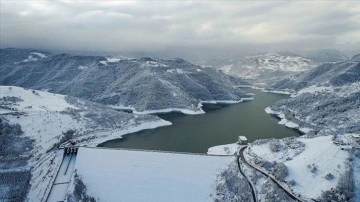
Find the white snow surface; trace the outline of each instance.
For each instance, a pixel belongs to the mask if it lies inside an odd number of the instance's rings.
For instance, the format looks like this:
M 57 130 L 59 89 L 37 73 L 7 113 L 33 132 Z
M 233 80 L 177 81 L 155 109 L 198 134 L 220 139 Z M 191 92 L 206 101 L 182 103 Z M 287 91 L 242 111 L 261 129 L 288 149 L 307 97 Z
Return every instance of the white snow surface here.
M 295 129 L 299 128 L 299 125 L 288 120 L 284 118 L 285 119 L 281 119 L 281 122 L 280 120 L 279 124 L 284 125 L 289 128 L 294 128 Z
M 46 58 L 48 57 L 44 54 L 37 52 L 31 52 L 30 54 L 36 55 L 42 58 Z
M 115 109 L 128 109 L 132 110 L 134 114 L 156 114 L 161 113 L 178 112 L 182 112 L 180 113 L 191 115 L 203 114 L 206 112 L 201 108 L 202 106 L 202 104 L 234 104 L 252 100 L 255 98 L 242 98 L 239 100 L 215 100 L 201 101 L 199 102 L 196 110 L 194 110 L 183 108 L 169 108 L 157 110 L 151 110 L 139 111 L 135 110 L 135 108 L 127 106 L 115 105 L 110 106 Z M 177 96 L 176 94 L 173 96 Z
M 185 74 L 190 72 L 188 72 L 178 68 L 174 69 L 168 69 L 167 72 L 170 73 Z
M 207 154 L 212 155 L 227 155 L 231 156 L 232 155 L 236 155 L 237 152 L 242 146 L 236 143 L 232 143 L 232 144 L 219 145 L 211 147 L 208 149 Z
M 28 57 L 28 58 L 25 59 L 21 61 L 22 62 L 27 63 L 25 62 L 29 62 L 38 61 L 39 59 L 43 59 L 48 57 L 44 54 L 36 52 L 31 52 Z M 19 63 L 19 62 L 15 62 L 15 64 Z
M 163 113 L 176 112 L 180 112 L 184 114 L 194 115 L 198 114 L 202 114 L 206 113 L 201 109 L 196 110 L 198 111 L 188 109 L 178 108 L 166 108 L 168 109 L 154 110 L 138 111 L 133 111 L 133 113 L 138 114 L 152 114 Z
M 106 57 L 106 61 L 99 61 L 99 63 L 104 65 L 107 66 L 109 62 L 110 63 L 116 63 L 123 60 L 127 60 L 131 59 L 123 56 L 109 56 L 111 57 Z
M 105 58 L 107 59 L 107 62 L 113 63 L 118 62 L 122 60 L 128 60 L 129 58 L 122 56 L 111 56 L 113 57 L 109 57 Z
M 281 119 L 284 119 L 285 117 L 285 115 L 281 112 L 272 110 L 271 107 L 266 107 L 265 110 L 266 113 L 277 116 L 278 117 Z
M 324 136 L 311 139 L 298 139 L 304 143 L 305 143 L 306 147 L 304 151 L 291 160 L 283 163 L 288 167 L 289 171 L 288 180 L 294 179 L 297 183 L 296 185 L 292 187 L 295 192 L 300 193 L 305 196 L 312 198 L 316 198 L 321 196 L 322 191 L 326 191 L 336 187 L 339 179 L 340 175 L 345 172 L 345 162 L 349 155 L 348 152 L 341 150 L 341 148 L 335 145 L 331 140 L 332 136 Z M 311 165 L 314 164 L 317 166 L 318 170 L 315 174 L 311 173 L 307 165 Z M 336 177 L 332 180 L 327 180 L 324 178 L 327 173 L 331 173 Z
M 293 97 L 298 96 L 304 93 L 308 93 L 325 92 L 330 92 L 334 90 L 335 89 L 331 86 L 320 86 L 312 85 L 314 86 L 307 87 L 300 90 L 296 93 L 290 96 Z
M 91 140 L 91 141 L 86 140 L 83 144 L 82 142 L 81 145 L 92 146 L 94 147 L 103 142 L 114 139 L 122 138 L 122 136 L 128 134 L 137 132 L 143 130 L 148 129 L 152 129 L 165 126 L 171 125 L 173 123 L 161 119 L 161 120 L 157 121 L 145 122 L 138 125 L 134 125 L 130 127 L 125 127 L 121 129 L 113 130 L 108 130 L 102 131 L 95 133 L 94 134 L 96 138 Z M 81 136 L 78 140 L 81 142 L 82 137 Z
M 75 169 L 87 187 L 87 194 L 101 201 L 191 201 L 213 201 L 211 194 L 215 193 L 215 185 L 216 175 L 225 169 L 234 159 L 234 157 L 222 157 L 216 156 L 194 155 L 154 152 L 136 151 L 116 150 L 93 148 L 80 148 L 78 154 Z M 73 191 L 69 189 L 69 194 Z M 72 184 L 71 188 L 75 187 Z
M 200 101 L 200 104 L 204 104 L 202 103 L 207 104 L 234 104 L 243 102 L 248 101 L 250 101 L 254 99 L 255 98 L 250 97 L 252 98 L 242 98 L 239 100 L 212 100 L 204 101 Z
M 147 62 L 142 65 L 142 66 L 147 67 L 169 67 L 169 66 L 160 62 L 154 61 L 147 61 Z
M 293 93 L 288 92 L 290 91 L 278 90 L 267 90 L 263 89 L 262 91 L 264 92 L 278 94 L 290 95 Z
M 81 70 L 87 69 L 90 67 L 87 66 L 83 66 L 81 65 L 77 68 Z
M 302 127 L 304 128 L 299 128 L 299 125 L 286 119 L 284 113 L 282 112 L 275 111 L 270 108 L 272 107 L 266 107 L 265 110 L 266 113 L 274 115 L 280 118 L 281 119 L 278 123 L 281 125 L 285 125 L 286 127 L 300 130 L 302 132 L 306 133 L 311 131 L 313 129 Z
M 65 97 L 67 96 L 63 95 L 55 94 L 42 91 L 34 90 L 26 90 L 20 87 L 12 86 L 0 86 L 1 97 L 14 96 L 19 98 L 24 101 L 19 101 L 17 106 L 11 106 L 20 111 L 27 112 L 44 112 L 49 110 L 56 111 L 63 111 L 67 108 L 72 108 L 76 109 L 78 108 L 66 102 Z

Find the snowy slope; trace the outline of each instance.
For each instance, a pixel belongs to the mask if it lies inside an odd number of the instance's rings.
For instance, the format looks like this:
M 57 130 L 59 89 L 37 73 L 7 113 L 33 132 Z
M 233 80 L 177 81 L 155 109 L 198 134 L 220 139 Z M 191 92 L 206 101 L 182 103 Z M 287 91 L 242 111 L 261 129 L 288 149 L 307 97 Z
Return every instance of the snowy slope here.
M 301 140 L 305 145 L 305 150 L 297 156 L 291 160 L 284 163 L 289 168 L 289 175 L 287 176 L 287 180 L 295 180 L 296 184 L 291 188 L 296 192 L 311 198 L 315 198 L 320 197 L 322 192 L 336 187 L 341 176 L 345 172 L 346 166 L 346 161 L 349 153 L 340 149 L 340 147 L 332 143 L 331 136 L 325 136 L 312 139 L 305 139 Z M 316 166 L 317 170 L 316 172 L 310 174 L 309 171 L 308 165 Z M 326 180 L 325 177 L 329 173 L 334 174 L 334 179 L 330 180 Z
M 215 191 L 215 180 L 217 175 L 221 173 L 234 159 L 234 157 L 224 157 L 167 153 L 137 151 L 115 150 L 92 148 L 80 148 L 75 167 L 77 173 L 86 186 L 87 194 L 100 201 L 203 201 L 212 201 L 212 195 Z M 72 196 L 76 188 L 74 183 L 68 193 Z
M 5 147 L 16 148 L 20 147 L 25 151 L 14 157 L 11 153 L 0 153 L 5 156 L 0 161 L 0 165 L 7 170 L 0 170 L 0 177 L 15 176 L 21 176 L 27 173 L 31 174 L 29 193 L 27 196 L 30 201 L 45 200 L 51 183 L 62 158 L 62 153 L 56 150 L 62 144 L 69 144 L 70 141 L 80 144 L 96 145 L 99 141 L 118 138 L 125 134 L 148 128 L 153 128 L 172 124 L 157 117 L 149 115 L 136 115 L 117 111 L 105 106 L 76 98 L 45 92 L 34 90 L 30 90 L 19 87 L 11 86 L 0 86 L 0 119 L 1 127 L 5 127 L 10 128 L 6 124 L 14 127 L 18 126 L 22 132 L 19 137 L 7 137 Z M 0 186 L 5 189 L 15 190 L 19 193 L 21 192 L 15 188 L 21 186 L 15 183 L 6 183 Z M 0 198 L 10 196 L 8 192 Z M 9 130 L 2 130 L 6 133 Z M 8 150 L 3 150 L 0 152 L 5 152 Z M 28 162 L 23 163 L 24 160 Z M 10 163 L 10 165 L 3 166 Z
M 321 137 L 309 138 L 296 138 L 297 143 L 292 142 L 292 145 L 287 142 L 282 142 L 282 140 L 264 140 L 256 142 L 250 145 L 248 155 L 252 156 L 252 161 L 256 162 L 263 161 L 283 163 L 287 168 L 287 173 L 285 181 L 291 188 L 295 192 L 307 198 L 323 198 L 322 193 L 338 187 L 340 178 L 344 177 L 349 168 L 348 164 L 349 164 L 348 158 L 350 154 L 349 152 L 341 149 L 342 147 L 334 144 L 332 140 L 332 136 L 319 136 Z M 332 175 L 332 179 L 326 179 L 325 176 L 330 173 Z
M 42 112 L 50 110 L 53 111 L 64 111 L 68 108 L 78 109 L 78 108 L 66 102 L 64 95 L 55 94 L 41 91 L 33 90 L 25 90 L 22 88 L 11 86 L 0 86 L 1 97 L 16 97 L 23 101 L 16 102 L 16 105 L 12 106 L 14 108 L 19 111 L 26 112 L 33 112 L 40 111 Z M 3 101 L 2 105 L 6 105 L 6 101 Z M 11 101 L 9 101 L 9 105 L 13 105 Z
M 124 130 L 126 125 L 133 126 L 155 122 L 162 122 L 168 126 L 169 123 L 153 116 L 145 115 L 137 115 L 116 111 L 104 106 L 75 98 L 69 98 L 65 96 L 51 93 L 33 90 L 27 90 L 20 87 L 10 86 L 0 86 L 1 95 L 0 102 L 0 114 L 3 109 L 4 117 L 11 122 L 20 124 L 25 135 L 29 136 L 38 141 L 40 146 L 47 150 L 60 140 L 64 133 L 70 130 L 75 130 L 74 139 L 78 134 L 79 138 L 84 133 L 91 131 L 101 132 L 101 130 L 113 130 L 120 128 Z M 9 109 L 13 112 L 24 114 L 21 116 L 14 116 L 13 113 L 8 113 Z M 17 101 L 10 100 L 18 97 Z
M 274 85 L 274 89 L 297 91 L 288 99 L 279 101 L 270 107 L 267 112 L 273 114 L 284 120 L 280 123 L 286 124 L 287 123 L 297 128 L 304 128 L 308 131 L 312 130 L 316 134 L 341 133 L 339 134 L 350 133 L 357 133 L 360 129 L 360 61 L 358 54 L 351 59 L 340 62 L 323 64 L 305 73 L 301 74 L 294 78 L 285 80 Z
M 0 49 L 0 55 L 6 55 L 4 62 L 0 66 L 0 85 L 12 85 L 25 87 L 73 96 L 117 107 L 132 108 L 139 112 L 146 113 L 153 113 L 159 111 L 170 111 L 174 109 L 186 113 L 202 113 L 199 104 L 203 101 L 228 101 L 237 102 L 244 98 L 251 97 L 234 86 L 249 84 L 240 79 L 222 73 L 211 68 L 204 68 L 187 62 L 181 59 L 167 60 L 146 57 L 139 59 L 132 59 L 120 57 L 76 56 L 66 54 L 52 55 L 35 61 L 14 63 L 15 61 L 27 59 L 29 54 L 35 52 L 25 52 L 20 50 L 16 55 L 16 50 Z

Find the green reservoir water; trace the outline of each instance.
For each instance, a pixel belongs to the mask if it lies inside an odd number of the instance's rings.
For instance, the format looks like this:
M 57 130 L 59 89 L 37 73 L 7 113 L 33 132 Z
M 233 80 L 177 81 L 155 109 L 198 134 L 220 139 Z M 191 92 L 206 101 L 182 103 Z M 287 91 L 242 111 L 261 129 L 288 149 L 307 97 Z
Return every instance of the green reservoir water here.
M 158 115 L 163 119 L 170 121 L 173 125 L 152 129 L 146 130 L 126 135 L 121 139 L 117 139 L 105 142 L 99 145 L 100 147 L 127 148 L 184 152 L 206 153 L 208 148 L 216 145 L 227 144 L 236 142 L 239 135 L 243 135 L 247 137 L 250 142 L 262 138 L 280 138 L 300 135 L 297 131 L 290 129 L 278 124 L 278 119 L 266 113 L 263 109 L 279 100 L 289 97 L 286 95 L 267 93 L 257 90 L 249 88 L 243 88 L 243 90 L 253 94 L 254 100 L 242 103 L 227 105 L 207 105 L 203 108 L 207 113 L 200 115 L 186 115 L 178 113 L 171 113 Z

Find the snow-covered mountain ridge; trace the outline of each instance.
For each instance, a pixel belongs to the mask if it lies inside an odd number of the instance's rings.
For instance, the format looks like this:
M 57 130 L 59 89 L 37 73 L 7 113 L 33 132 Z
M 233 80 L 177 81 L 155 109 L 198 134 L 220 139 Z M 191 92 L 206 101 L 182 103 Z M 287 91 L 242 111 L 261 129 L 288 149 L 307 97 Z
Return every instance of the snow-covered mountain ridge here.
M 309 87 L 314 85 L 319 86 L 339 86 L 337 87 L 348 85 L 352 83 L 360 81 L 360 70 L 359 55 L 355 55 L 352 59 L 344 61 L 339 62 L 325 63 L 314 68 L 306 72 L 298 74 L 288 78 L 279 81 L 269 87 L 278 90 L 293 90 L 297 91 L 303 88 Z
M 360 109 L 360 68 L 359 55 L 356 55 L 348 60 L 339 62 L 322 64 L 313 69 L 290 78 L 280 81 L 273 85 L 270 90 L 281 91 L 287 91 L 293 93 L 290 99 L 281 100 L 266 110 L 270 113 L 281 114 L 281 118 L 285 118 L 295 123 L 297 128 L 313 128 L 316 133 L 325 130 L 332 130 L 343 133 L 358 133 L 360 130 L 360 123 L 359 119 Z
M 0 55 L 3 61 L 0 67 L 0 84 L 20 86 L 40 90 L 46 90 L 50 92 L 74 96 L 120 108 L 132 108 L 142 113 L 161 111 L 168 111 L 172 109 L 194 113 L 203 113 L 198 105 L 202 102 L 229 102 L 238 102 L 251 97 L 234 86 L 249 84 L 240 79 L 220 72 L 211 68 L 205 68 L 191 64 L 181 59 L 167 60 L 146 57 L 139 59 L 131 59 L 122 57 L 76 56 L 61 54 L 56 55 L 46 54 L 47 56 L 37 60 L 23 61 L 36 51 L 32 50 L 16 52 L 12 49 L 0 49 Z M 46 55 L 39 51 L 35 52 Z

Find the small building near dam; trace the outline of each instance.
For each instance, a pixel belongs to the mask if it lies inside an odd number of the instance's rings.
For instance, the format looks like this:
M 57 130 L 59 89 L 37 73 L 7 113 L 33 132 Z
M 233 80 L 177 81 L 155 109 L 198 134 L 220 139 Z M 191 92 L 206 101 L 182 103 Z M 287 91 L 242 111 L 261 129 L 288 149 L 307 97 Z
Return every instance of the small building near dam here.
M 238 144 L 243 145 L 247 145 L 248 143 L 248 139 L 244 136 L 239 136 L 238 139 Z

